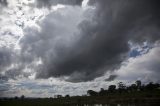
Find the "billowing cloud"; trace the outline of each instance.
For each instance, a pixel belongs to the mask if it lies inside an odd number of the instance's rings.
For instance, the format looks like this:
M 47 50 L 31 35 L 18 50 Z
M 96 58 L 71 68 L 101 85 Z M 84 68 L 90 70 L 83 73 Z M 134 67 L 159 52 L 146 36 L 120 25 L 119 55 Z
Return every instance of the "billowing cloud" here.
M 46 17 L 43 21 L 39 23 L 40 25 L 40 32 L 38 29 L 34 28 L 30 29 L 32 28 L 25 29 L 25 35 L 23 39 L 22 39 L 20 43 L 22 48 L 21 52 L 22 56 L 23 62 L 26 62 L 26 64 L 31 63 L 35 58 L 35 61 L 38 57 L 41 62 L 43 63 L 34 70 L 39 70 L 38 74 L 42 72 L 40 71 L 46 70 L 46 71 L 45 75 L 47 75 L 42 77 L 47 77 L 48 75 L 49 74 L 48 72 L 53 68 L 51 68 L 55 62 L 61 61 L 59 57 L 65 57 L 66 59 L 67 54 L 62 54 L 64 53 L 62 52 L 67 53 L 65 52 L 72 50 L 70 49 L 76 41 L 77 40 L 79 39 L 78 32 L 79 32 L 76 26 L 80 23 L 83 18 L 82 13 L 82 9 L 79 7 L 74 7 L 74 8 L 70 6 L 67 7 L 66 7 L 57 11 L 58 12 L 53 12 L 46 16 Z M 75 18 L 71 20 L 70 20 L 73 16 Z M 69 14 L 69 13 L 73 13 L 74 14 Z
M 65 77 L 67 81 L 75 82 L 84 81 L 88 81 L 101 76 L 106 72 L 110 70 L 114 70 L 120 67 L 122 62 L 127 58 L 129 49 L 129 42 L 133 42 L 142 43 L 145 41 L 154 43 L 155 41 L 159 40 L 159 28 L 158 24 L 159 20 L 158 15 L 159 8 L 157 7 L 158 1 L 151 2 L 150 0 L 146 1 L 118 1 L 103 0 L 99 1 L 91 1 L 88 3 L 96 8 L 84 11 L 81 7 L 77 7 L 69 6 L 55 13 L 50 13 L 40 24 L 40 31 L 34 29 L 30 29 L 24 33 L 26 33 L 25 37 L 21 41 L 22 50 L 22 54 L 27 54 L 27 58 L 30 62 L 37 58 L 41 58 L 42 64 L 35 69 L 37 73 L 37 78 L 61 77 Z M 92 14 L 90 18 L 83 17 L 88 14 Z

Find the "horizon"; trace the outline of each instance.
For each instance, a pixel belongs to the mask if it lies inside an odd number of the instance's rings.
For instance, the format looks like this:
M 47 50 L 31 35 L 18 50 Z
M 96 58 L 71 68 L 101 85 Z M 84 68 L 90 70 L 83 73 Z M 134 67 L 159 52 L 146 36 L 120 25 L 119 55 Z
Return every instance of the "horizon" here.
M 139 80 L 138 80 L 133 83 L 129 85 L 124 84 L 126 83 L 120 82 L 116 85 L 109 85 L 108 88 L 100 88 L 100 90 L 96 91 L 95 91 L 91 89 L 87 90 L 86 93 L 87 94 L 77 95 L 68 95 L 70 94 L 62 95 L 64 94 L 60 95 L 62 94 L 53 95 L 49 97 L 26 97 L 25 95 L 10 97 L 0 97 L 0 99 L 3 99 L 1 100 L 6 99 L 50 99 L 67 98 L 74 97 L 72 98 L 76 97 L 97 96 L 103 96 L 105 95 L 101 95 L 101 91 L 102 92 L 106 91 L 108 94 L 108 95 L 116 93 L 117 91 L 119 94 L 122 89 L 125 90 L 121 93 L 131 93 L 129 94 L 136 92 L 134 93 L 138 92 L 140 94 L 141 92 L 145 92 L 145 93 L 149 91 L 147 90 L 151 91 L 156 90 L 160 90 L 160 83 L 155 83 L 151 82 L 144 84 Z M 87 92 L 92 91 L 98 94 L 95 95 L 92 95 Z M 115 88 L 112 87 L 115 86 Z M 106 93 L 105 96 L 108 96 L 106 95 Z M 149 86 L 151 87 L 148 87 Z M 61 97 L 58 97 L 59 96 Z

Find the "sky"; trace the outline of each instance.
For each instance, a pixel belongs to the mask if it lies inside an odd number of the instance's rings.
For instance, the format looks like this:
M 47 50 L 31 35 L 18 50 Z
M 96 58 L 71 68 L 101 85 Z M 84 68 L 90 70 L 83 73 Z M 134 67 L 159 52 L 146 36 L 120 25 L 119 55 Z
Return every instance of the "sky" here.
M 58 94 L 65 95 L 85 95 L 87 90 L 93 90 L 98 91 L 102 88 L 107 89 L 109 85 L 123 81 L 126 85 L 133 83 L 137 80 L 141 80 L 143 84 L 150 82 L 160 82 L 160 6 L 160 0 L 80 0 L 0 0 L 0 78 L 0 97 L 11 97 L 24 95 L 27 97 L 53 97 Z

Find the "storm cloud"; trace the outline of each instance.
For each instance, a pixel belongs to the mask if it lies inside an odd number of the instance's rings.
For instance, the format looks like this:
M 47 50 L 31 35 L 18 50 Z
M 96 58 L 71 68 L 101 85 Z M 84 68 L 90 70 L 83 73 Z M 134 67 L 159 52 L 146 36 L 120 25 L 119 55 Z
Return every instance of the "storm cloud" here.
M 95 9 L 90 10 L 92 13 L 92 17 L 86 18 L 83 17 L 84 14 L 80 15 L 78 12 L 82 13 L 80 7 L 74 7 L 70 6 L 66 8 L 60 12 L 50 14 L 44 19 L 40 25 L 41 31 L 39 32 L 33 29 L 29 30 L 24 37 L 21 42 L 22 49 L 22 54 L 27 54 L 30 59 L 34 59 L 39 58 L 43 62 L 35 69 L 37 73 L 36 76 L 38 78 L 61 77 L 65 77 L 66 81 L 76 82 L 93 80 L 93 79 L 104 75 L 107 71 L 111 71 L 119 68 L 124 60 L 127 59 L 129 49 L 129 42 L 139 43 L 140 44 L 146 41 L 153 43 L 160 39 L 159 28 L 159 6 L 158 8 L 159 1 L 143 0 L 140 1 L 136 0 L 132 1 L 126 0 L 117 0 L 113 1 L 109 0 L 91 0 L 88 4 L 95 7 Z M 66 14 L 64 18 L 61 14 Z M 72 15 L 68 15 L 68 13 L 73 13 Z M 90 14 L 86 12 L 85 15 Z M 84 18 L 79 19 L 81 16 Z M 74 20 L 70 20 L 71 17 Z

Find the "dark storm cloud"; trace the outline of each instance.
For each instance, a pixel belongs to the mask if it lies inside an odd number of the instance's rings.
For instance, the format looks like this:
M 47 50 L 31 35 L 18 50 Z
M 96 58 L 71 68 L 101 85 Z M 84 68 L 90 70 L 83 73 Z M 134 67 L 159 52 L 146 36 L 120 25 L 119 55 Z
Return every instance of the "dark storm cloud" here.
M 36 0 L 37 7 L 49 7 L 53 5 L 61 4 L 68 5 L 81 5 L 83 0 Z
M 73 43 L 78 38 L 72 33 L 77 30 L 76 26 L 79 22 L 81 19 L 80 13 L 82 12 L 81 7 L 76 6 L 76 7 L 69 6 L 64 9 L 59 13 L 60 12 L 53 12 L 46 16 L 46 17 L 40 25 L 41 26 L 41 30 L 40 32 L 33 28 L 29 28 L 24 31 L 26 32 L 24 37 L 21 41 L 21 48 L 22 46 L 21 57 L 22 63 L 28 64 L 37 59 L 37 58 L 41 59 L 43 64 L 38 66 L 35 70 L 38 70 L 38 73 L 44 70 L 47 72 L 47 73 L 44 74 L 44 78 L 49 76 L 45 74 L 48 74 L 47 70 L 48 72 L 52 67 L 52 66 L 56 64 L 56 62 L 61 61 L 61 58 L 58 57 L 66 58 L 68 50 L 69 51 L 70 51 Z M 60 54 L 64 52 L 66 53 L 63 55 Z M 65 18 L 63 15 L 64 14 L 66 14 Z M 73 19 L 72 18 L 72 17 L 76 17 Z M 63 14 L 62 14 L 61 14 L 62 11 Z M 70 19 L 71 19 L 73 20 L 69 20 Z
M 109 16 L 105 15 L 108 9 L 107 10 L 106 4 L 108 4 L 111 11 L 109 17 L 111 16 L 113 21 L 115 15 L 116 24 L 124 24 L 121 26 L 125 26 L 127 23 L 127 25 L 132 24 L 132 27 L 128 31 L 132 34 L 128 36 L 131 38 L 128 40 L 134 40 L 138 42 L 141 42 L 146 40 L 150 41 L 154 41 L 160 38 L 159 30 L 160 20 L 159 21 L 160 15 L 160 6 L 159 8 L 160 1 L 158 0 L 140 0 L 142 1 L 136 0 L 131 1 L 129 0 L 117 0 L 113 1 L 109 0 L 102 0 L 99 2 L 98 2 L 95 0 L 90 0 L 89 4 L 92 5 L 98 5 L 99 9 L 97 10 L 98 15 L 100 15 L 104 16 L 102 17 L 107 19 L 107 17 Z M 121 23 L 116 23 L 119 21 Z M 104 21 L 102 22 L 106 23 Z M 99 18 L 98 16 L 97 18 Z M 102 19 L 104 20 L 106 19 Z
M 76 82 L 93 80 L 95 78 L 104 75 L 105 72 L 111 70 L 111 71 L 120 67 L 122 62 L 126 59 L 129 50 L 129 46 L 128 42 L 130 41 L 139 43 L 147 40 L 153 42 L 159 40 L 160 36 L 159 31 L 159 10 L 158 4 L 160 4 L 158 0 L 153 1 L 149 0 L 114 0 L 90 0 L 89 4 L 96 6 L 92 19 L 82 21 L 78 26 L 80 32 L 78 40 L 75 40 L 75 38 L 70 36 L 71 33 L 68 33 L 69 30 L 64 28 L 65 26 L 61 25 L 62 21 L 58 21 L 55 25 L 54 18 L 59 18 L 56 16 L 53 18 L 45 19 L 50 21 L 44 21 L 41 32 L 36 32 L 26 35 L 21 43 L 22 47 L 26 49 L 23 50 L 31 55 L 42 59 L 43 64 L 38 67 L 37 72 L 37 78 L 41 78 L 58 77 L 68 76 L 67 81 Z M 58 41 L 54 40 L 57 39 L 56 35 L 59 35 L 60 39 L 62 36 L 62 40 Z M 72 43 L 66 42 L 66 39 L 71 39 Z M 63 17 L 58 17 L 61 19 Z

